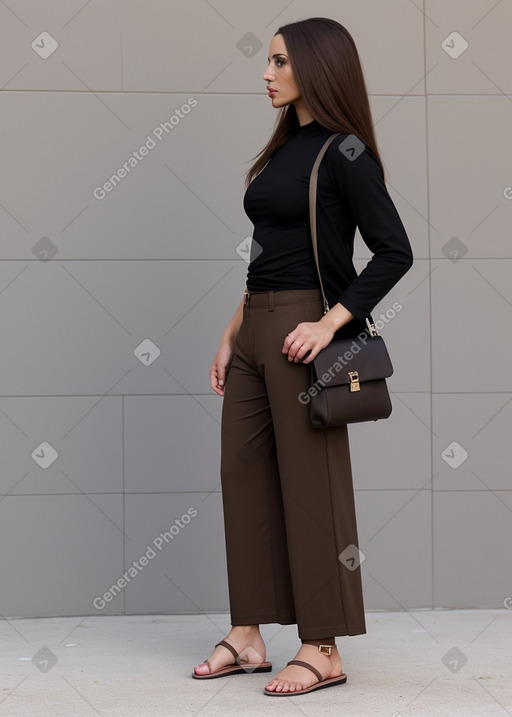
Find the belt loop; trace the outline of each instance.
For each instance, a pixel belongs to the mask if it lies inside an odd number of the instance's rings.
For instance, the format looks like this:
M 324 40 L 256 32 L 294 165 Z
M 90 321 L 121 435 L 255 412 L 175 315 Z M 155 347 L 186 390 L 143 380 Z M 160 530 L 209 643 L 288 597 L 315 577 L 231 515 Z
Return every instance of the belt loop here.
M 243 298 L 244 296 L 243 304 L 244 306 L 248 306 L 249 303 L 250 293 L 247 289 L 244 291 Z
M 269 297 L 268 310 L 270 311 L 274 311 L 275 309 L 275 302 L 274 291 L 270 291 L 269 293 Z

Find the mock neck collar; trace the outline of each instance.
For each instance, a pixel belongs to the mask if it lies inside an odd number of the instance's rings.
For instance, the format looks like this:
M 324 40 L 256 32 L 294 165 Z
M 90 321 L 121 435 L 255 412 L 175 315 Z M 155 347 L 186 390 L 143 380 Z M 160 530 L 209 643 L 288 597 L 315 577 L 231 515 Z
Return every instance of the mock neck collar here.
M 310 134 L 317 133 L 320 131 L 325 131 L 325 128 L 315 119 L 303 125 L 299 125 L 297 129 L 297 133 L 302 134 Z

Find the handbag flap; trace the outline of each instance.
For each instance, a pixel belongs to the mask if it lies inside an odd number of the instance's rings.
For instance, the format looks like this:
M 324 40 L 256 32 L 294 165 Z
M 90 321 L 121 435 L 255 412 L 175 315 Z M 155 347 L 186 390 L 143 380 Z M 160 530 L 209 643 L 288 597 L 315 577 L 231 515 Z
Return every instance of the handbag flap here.
M 393 367 L 385 344 L 381 336 L 366 336 L 364 340 L 357 338 L 353 340 L 345 339 L 332 341 L 328 346 L 319 353 L 312 363 L 315 382 L 319 381 L 321 385 L 326 387 L 347 384 L 351 382 L 349 372 L 357 372 L 360 382 L 391 377 L 393 373 Z

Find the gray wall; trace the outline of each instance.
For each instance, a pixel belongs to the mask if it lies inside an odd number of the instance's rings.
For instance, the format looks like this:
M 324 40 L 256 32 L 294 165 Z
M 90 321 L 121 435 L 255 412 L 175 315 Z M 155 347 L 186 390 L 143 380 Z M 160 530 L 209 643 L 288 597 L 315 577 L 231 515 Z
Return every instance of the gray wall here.
M 1 62 L 1 208 L 0 535 L 1 615 L 8 616 L 224 611 L 228 609 L 219 473 L 219 418 L 222 400 L 209 390 L 208 370 L 222 331 L 240 298 L 247 266 L 242 253 L 252 227 L 242 209 L 243 173 L 270 133 L 275 116 L 262 81 L 269 41 L 278 25 L 316 14 L 336 18 L 352 31 L 363 60 L 390 191 L 409 233 L 416 258 L 414 267 L 373 313 L 375 317 L 398 301 L 403 308 L 382 329 L 396 368 L 390 381 L 395 410 L 390 421 L 350 428 L 366 608 L 501 606 L 511 593 L 509 548 L 512 538 L 509 450 L 512 409 L 510 368 L 512 175 L 510 158 L 511 90 L 509 30 L 512 22 L 512 3 L 483 0 L 381 0 L 293 2 L 223 0 L 61 1 L 11 0 L 0 5 Z M 128 583 L 111 601 L 93 603 L 132 565 Z M 131 158 L 132 165 L 111 192 L 97 190 Z M 356 255 L 359 269 L 370 256 L 359 238 Z M 132 157 L 150 136 L 146 156 Z

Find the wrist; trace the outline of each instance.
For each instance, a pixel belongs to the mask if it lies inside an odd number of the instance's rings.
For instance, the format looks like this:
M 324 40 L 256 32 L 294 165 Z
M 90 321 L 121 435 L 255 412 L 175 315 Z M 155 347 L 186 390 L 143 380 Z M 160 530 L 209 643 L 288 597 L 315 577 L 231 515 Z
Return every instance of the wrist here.
M 322 322 L 334 333 L 353 318 L 353 314 L 350 312 L 342 305 L 338 302 L 325 314 L 321 317 L 320 321 Z
M 327 313 L 318 321 L 326 326 L 333 334 L 334 334 L 338 327 L 334 325 L 336 323 L 332 321 L 332 317 L 329 317 Z
M 234 345 L 236 338 L 236 334 L 235 332 L 226 330 L 222 335 L 221 340 L 221 345 L 226 344 L 232 349 Z

